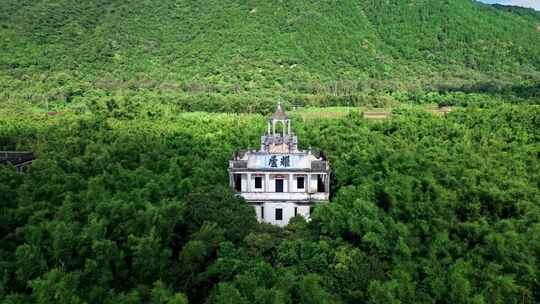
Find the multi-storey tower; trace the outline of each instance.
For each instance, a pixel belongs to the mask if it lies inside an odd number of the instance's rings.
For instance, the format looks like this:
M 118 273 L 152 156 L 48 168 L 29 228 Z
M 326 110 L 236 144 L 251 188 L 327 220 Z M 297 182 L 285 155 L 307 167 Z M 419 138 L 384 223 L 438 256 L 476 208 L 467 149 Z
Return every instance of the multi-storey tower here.
M 235 153 L 229 163 L 230 184 L 234 191 L 255 207 L 258 220 L 281 226 L 286 226 L 291 218 L 298 215 L 309 219 L 314 204 L 328 202 L 330 189 L 330 165 L 323 153 L 310 150 L 299 150 L 297 136 L 292 132 L 291 121 L 279 103 L 276 110 L 269 120 L 267 133 L 261 137 L 261 145 L 259 150 L 240 150 Z

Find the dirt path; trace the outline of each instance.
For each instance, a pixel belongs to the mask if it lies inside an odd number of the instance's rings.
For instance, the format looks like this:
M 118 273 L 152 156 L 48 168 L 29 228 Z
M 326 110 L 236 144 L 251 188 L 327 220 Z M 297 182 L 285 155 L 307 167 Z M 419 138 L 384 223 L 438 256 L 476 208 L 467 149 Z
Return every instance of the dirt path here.
M 378 120 L 382 119 L 386 119 L 390 117 L 392 113 L 388 112 L 364 112 L 364 117 L 367 119 Z

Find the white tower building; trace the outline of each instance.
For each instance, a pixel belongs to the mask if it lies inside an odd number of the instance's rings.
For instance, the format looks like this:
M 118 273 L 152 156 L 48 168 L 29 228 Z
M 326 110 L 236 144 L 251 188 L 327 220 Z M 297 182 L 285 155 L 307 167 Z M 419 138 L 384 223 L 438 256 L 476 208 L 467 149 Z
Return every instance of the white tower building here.
M 314 204 L 329 202 L 330 166 L 322 152 L 315 153 L 310 150 L 298 150 L 298 141 L 291 128 L 291 121 L 282 108 L 281 104 L 278 104 L 277 109 L 268 122 L 267 134 L 261 137 L 261 145 L 260 150 L 242 150 L 235 152 L 229 164 L 230 185 L 235 192 L 242 197 L 255 208 L 258 220 L 280 226 L 286 226 L 290 219 L 298 215 L 309 219 Z

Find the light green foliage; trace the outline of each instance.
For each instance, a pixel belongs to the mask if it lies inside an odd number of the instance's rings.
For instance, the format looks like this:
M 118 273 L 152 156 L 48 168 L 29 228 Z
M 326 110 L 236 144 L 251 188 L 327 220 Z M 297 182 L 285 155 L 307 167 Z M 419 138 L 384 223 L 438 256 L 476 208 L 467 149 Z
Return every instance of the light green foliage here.
M 187 111 L 237 112 L 268 113 L 279 95 L 289 103 L 317 106 L 347 105 L 385 107 L 407 100 L 417 102 L 437 96 L 447 102 L 456 91 L 502 95 L 517 102 L 539 102 L 540 35 L 537 30 L 539 15 L 533 11 L 496 9 L 469 0 L 439 1 L 418 0 L 264 1 L 213 0 L 193 1 L 182 0 L 144 1 L 4 0 L 0 21 L 0 100 L 17 108 L 24 104 L 51 111 L 67 107 L 83 112 L 100 100 L 114 107 L 114 103 L 123 103 L 128 107 L 144 108 L 154 115 L 149 99 Z

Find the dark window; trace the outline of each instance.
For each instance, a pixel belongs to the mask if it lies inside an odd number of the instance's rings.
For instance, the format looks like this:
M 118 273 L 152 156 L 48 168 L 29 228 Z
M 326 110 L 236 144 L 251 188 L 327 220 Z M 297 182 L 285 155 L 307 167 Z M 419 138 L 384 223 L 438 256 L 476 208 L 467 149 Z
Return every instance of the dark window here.
M 262 177 L 255 177 L 255 188 L 258 189 L 262 189 Z
M 323 176 L 321 175 L 317 175 L 317 192 L 325 192 L 325 185 L 323 181 Z
M 276 192 L 283 192 L 284 186 L 284 184 L 283 179 L 276 179 L 275 182 Z
M 234 177 L 234 187 L 235 191 L 240 192 L 241 192 L 241 174 L 235 174 Z
M 264 219 L 264 206 L 261 206 L 261 219 Z
M 296 207 L 294 207 L 294 216 L 297 216 L 298 214 L 298 208 Z
M 282 220 L 283 218 L 283 212 L 281 208 L 276 208 L 275 211 L 276 211 L 275 218 L 277 220 Z
M 300 189 L 304 189 L 304 177 L 297 177 L 297 188 Z

